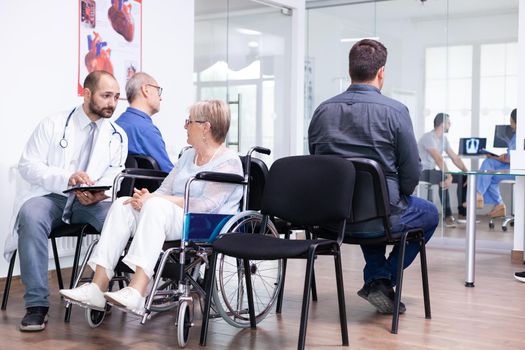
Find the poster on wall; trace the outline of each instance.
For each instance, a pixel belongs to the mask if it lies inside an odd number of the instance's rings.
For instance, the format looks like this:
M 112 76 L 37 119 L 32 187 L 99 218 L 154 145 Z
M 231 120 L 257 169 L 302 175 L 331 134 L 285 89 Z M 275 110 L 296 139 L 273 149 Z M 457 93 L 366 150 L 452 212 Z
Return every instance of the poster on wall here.
M 126 99 L 124 87 L 127 81 L 134 73 L 141 70 L 142 62 L 141 52 L 142 48 L 142 0 L 79 0 L 79 38 L 78 61 L 78 73 L 77 92 L 80 97 L 83 93 L 83 81 L 88 74 L 95 70 L 104 70 L 114 75 L 119 83 L 122 98 Z

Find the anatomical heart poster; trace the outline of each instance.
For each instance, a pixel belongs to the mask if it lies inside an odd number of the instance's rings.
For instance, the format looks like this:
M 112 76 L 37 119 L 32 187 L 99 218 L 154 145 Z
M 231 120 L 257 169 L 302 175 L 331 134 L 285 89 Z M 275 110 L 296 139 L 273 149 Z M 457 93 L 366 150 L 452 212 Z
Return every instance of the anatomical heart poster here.
M 79 96 L 83 94 L 83 81 L 88 74 L 95 70 L 104 70 L 114 75 L 120 86 L 121 98 L 125 98 L 125 85 L 128 79 L 136 72 L 141 70 L 142 26 L 142 0 L 79 0 L 79 43 L 78 56 L 78 84 L 77 89 Z

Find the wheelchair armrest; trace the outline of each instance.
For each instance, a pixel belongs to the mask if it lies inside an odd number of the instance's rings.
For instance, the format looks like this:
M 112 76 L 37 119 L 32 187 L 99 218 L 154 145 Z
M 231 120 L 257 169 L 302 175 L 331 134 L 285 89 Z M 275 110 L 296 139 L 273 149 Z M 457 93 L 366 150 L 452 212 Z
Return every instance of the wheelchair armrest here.
M 201 172 L 195 175 L 195 179 L 200 180 L 218 182 L 224 183 L 241 184 L 245 183 L 244 177 L 239 175 L 235 174 L 216 172 L 210 172 L 204 171 L 206 172 Z

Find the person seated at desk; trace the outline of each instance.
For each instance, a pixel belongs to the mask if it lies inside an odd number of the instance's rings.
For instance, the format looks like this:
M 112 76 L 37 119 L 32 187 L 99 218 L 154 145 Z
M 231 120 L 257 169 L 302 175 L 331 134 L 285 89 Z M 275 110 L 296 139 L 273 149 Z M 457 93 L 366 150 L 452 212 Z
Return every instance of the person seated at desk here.
M 190 109 L 190 115 L 185 124 L 188 136 L 187 142 L 193 147 L 184 153 L 157 191 L 150 193 L 145 189 L 135 191 L 134 197 L 122 197 L 115 201 L 110 209 L 97 246 L 88 263 L 95 272 L 92 282 L 73 289 L 64 289 L 59 292 L 67 299 L 88 307 L 103 310 L 107 300 L 136 313 L 143 313 L 148 284 L 154 273 L 154 269 L 165 240 L 181 239 L 184 212 L 183 208 L 185 185 L 189 178 L 202 171 L 212 171 L 244 175 L 239 156 L 233 151 L 225 148 L 224 141 L 230 125 L 230 113 L 227 103 L 217 100 L 196 102 Z M 243 192 L 241 186 L 229 184 L 209 182 L 197 182 L 192 187 L 190 206 L 190 212 L 233 214 L 238 211 Z M 133 239 L 123 260 L 135 273 L 129 286 L 118 291 L 104 293 L 114 273 L 114 269 L 130 237 Z
M 161 99 L 162 89 L 153 77 L 143 72 L 138 72 L 131 77 L 125 85 L 127 99 L 130 105 L 127 109 L 115 122 L 124 129 L 128 137 L 128 150 L 129 154 L 149 156 L 156 160 L 161 170 L 165 172 L 171 172 L 173 165 L 167 153 L 166 148 L 161 132 L 152 122 L 151 116 L 159 112 Z
M 448 187 L 453 183 L 457 183 L 458 221 L 463 223 L 466 222 L 466 207 L 465 203 L 466 197 L 466 176 L 458 174 L 443 174 L 449 171 L 442 155 L 444 151 L 451 159 L 454 164 L 462 171 L 468 171 L 461 159 L 452 149 L 445 134 L 448 133 L 451 124 L 449 115 L 445 113 L 438 113 L 435 117 L 433 123 L 434 129 L 424 134 L 420 139 L 418 143 L 418 147 L 422 165 L 422 171 L 420 180 L 439 185 L 442 190 L 439 191 L 440 199 L 444 207 L 444 221 L 446 227 L 456 227 L 456 221 L 451 211 Z M 436 166 L 440 169 L 436 170 Z
M 477 197 L 478 207 L 483 207 L 484 203 L 493 204 L 494 206 L 492 210 L 487 214 L 490 218 L 506 216 L 506 207 L 502 199 L 499 188 L 499 182 L 506 179 L 514 179 L 514 177 L 509 175 L 485 175 L 477 177 Z M 480 168 L 480 171 L 486 171 L 505 170 L 510 169 L 510 150 L 516 150 L 516 137 L 515 133 L 508 145 L 508 152 L 499 156 L 487 155 L 487 159 L 484 160 Z M 515 131 L 516 127 L 517 109 L 513 109 L 510 116 L 510 125 Z

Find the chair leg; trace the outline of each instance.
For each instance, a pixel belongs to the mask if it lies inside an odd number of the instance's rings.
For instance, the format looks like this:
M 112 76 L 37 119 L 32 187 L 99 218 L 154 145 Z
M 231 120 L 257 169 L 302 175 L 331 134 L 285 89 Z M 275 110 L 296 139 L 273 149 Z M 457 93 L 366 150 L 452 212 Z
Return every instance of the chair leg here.
M 315 275 L 315 268 L 312 273 L 311 294 L 312 292 L 312 301 L 316 302 L 318 301 L 317 294 L 316 282 Z M 309 230 L 305 230 L 305 238 L 308 240 L 315 238 Z
M 15 250 L 9 264 L 8 273 L 6 278 L 4 291 L 1 309 L 6 310 L 12 279 L 13 271 L 16 259 L 16 257 L 17 251 Z
M 213 284 L 215 280 L 215 275 L 217 255 L 216 253 L 213 253 L 209 259 L 209 263 L 208 270 L 205 288 L 206 294 L 206 298 L 205 303 L 204 310 L 202 310 L 203 314 L 202 327 L 201 325 L 200 346 L 206 346 L 208 330 L 209 323 L 210 309 L 211 309 Z
M 74 258 L 72 268 L 70 284 L 69 288 L 72 289 L 75 283 L 79 268 L 79 263 L 81 251 L 81 248 L 85 234 L 81 232 L 77 239 Z M 70 321 L 72 309 L 71 304 L 67 304 L 64 316 L 64 322 L 69 323 Z M 55 260 L 58 260 L 58 256 L 55 256 Z
M 74 283 L 77 276 L 78 270 L 79 260 L 80 262 L 81 249 L 85 235 L 84 233 L 81 233 L 77 239 L 75 252 L 71 275 L 70 286 L 69 288 L 73 288 Z
M 279 314 L 282 312 L 282 305 L 284 294 L 285 281 L 287 264 L 287 259 L 282 259 L 282 273 L 281 284 L 276 305 L 276 313 Z
M 255 309 L 254 307 L 253 290 L 250 271 L 250 267 L 249 260 L 247 259 L 243 259 L 244 272 L 246 284 L 246 290 L 248 301 L 249 310 L 250 326 L 252 329 L 256 329 Z
M 334 244 L 334 259 L 336 278 L 338 298 L 339 313 L 341 330 L 342 342 L 343 346 L 349 346 L 348 332 L 346 312 L 346 307 L 344 293 L 344 284 L 341 259 L 340 248 L 338 244 Z
M 60 264 L 58 256 L 58 251 L 56 242 L 56 238 L 52 237 L 51 236 L 52 247 L 55 264 L 56 271 L 59 287 L 59 289 L 64 289 L 63 281 L 62 277 Z
M 316 284 L 315 273 L 315 269 L 313 269 L 312 274 L 311 292 L 312 294 L 312 301 L 316 302 L 318 301 L 317 294 Z
M 313 270 L 315 258 L 315 252 L 316 246 L 309 247 L 305 279 L 304 286 L 302 306 L 301 312 L 300 329 L 298 341 L 298 350 L 303 350 L 305 346 L 306 333 L 307 327 L 309 308 L 311 286 L 312 280 Z
M 426 319 L 431 319 L 431 310 L 429 292 L 428 274 L 426 254 L 426 250 L 425 243 L 423 235 L 419 241 L 420 247 L 421 271 L 422 275 L 423 294 L 424 298 L 425 316 Z
M 405 250 L 407 242 L 407 238 L 408 232 L 405 232 L 401 237 L 399 244 L 399 250 L 398 263 L 396 284 L 395 293 L 395 297 L 393 314 L 391 332 L 393 334 L 398 334 L 399 313 L 399 309 L 401 300 L 404 266 Z

